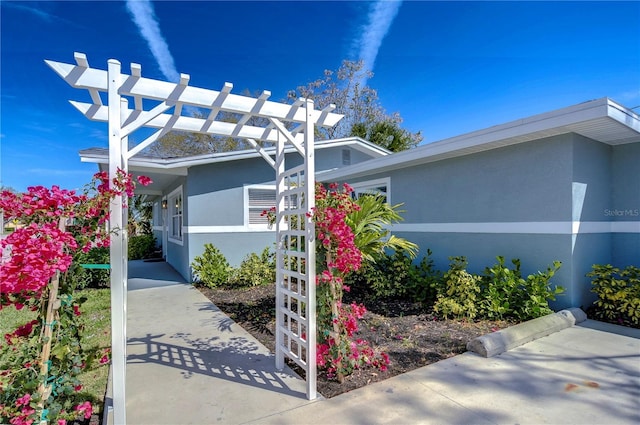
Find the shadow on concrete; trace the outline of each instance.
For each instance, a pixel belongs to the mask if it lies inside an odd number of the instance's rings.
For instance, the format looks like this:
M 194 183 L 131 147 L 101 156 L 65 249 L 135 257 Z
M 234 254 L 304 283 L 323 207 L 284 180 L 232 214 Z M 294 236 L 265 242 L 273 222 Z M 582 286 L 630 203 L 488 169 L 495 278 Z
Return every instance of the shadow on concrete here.
M 584 352 L 568 344 L 564 348 L 565 354 L 561 354 L 563 343 L 561 339 L 562 331 L 556 335 L 559 349 L 546 353 L 535 350 L 533 343 L 488 360 L 470 352 L 433 367 L 426 367 L 421 382 L 426 386 L 459 401 L 464 405 L 470 400 L 474 402 L 466 407 L 482 405 L 490 412 L 494 404 L 497 411 L 503 410 L 505 405 L 510 405 L 517 412 L 527 413 L 543 422 L 547 420 L 558 420 L 563 423 L 607 423 L 610 419 L 621 423 L 640 423 L 640 351 L 625 349 L 622 354 L 608 353 L 604 347 L 602 353 Z M 485 410 L 484 417 L 491 419 Z
M 165 334 L 153 335 L 149 334 L 142 338 L 130 338 L 128 344 L 134 351 L 139 352 L 142 345 L 144 353 L 140 354 L 129 354 L 128 359 L 128 364 L 145 363 L 153 363 L 182 370 L 183 379 L 190 379 L 194 374 L 199 374 L 292 396 L 304 398 L 306 394 L 290 389 L 281 376 L 287 373 L 275 371 L 274 356 L 261 353 L 257 344 L 241 336 L 232 337 L 227 339 L 216 336 L 208 338 L 193 338 L 187 333 L 178 333 L 168 337 L 178 339 L 177 344 L 172 344 L 161 341 Z
M 209 312 L 214 313 L 212 317 L 204 321 L 203 323 L 208 325 L 212 325 L 216 327 L 218 331 L 232 333 L 233 331 L 232 327 L 235 325 L 238 326 L 235 321 L 222 312 L 217 306 L 210 302 L 205 302 L 197 304 L 198 311 L 205 312 Z

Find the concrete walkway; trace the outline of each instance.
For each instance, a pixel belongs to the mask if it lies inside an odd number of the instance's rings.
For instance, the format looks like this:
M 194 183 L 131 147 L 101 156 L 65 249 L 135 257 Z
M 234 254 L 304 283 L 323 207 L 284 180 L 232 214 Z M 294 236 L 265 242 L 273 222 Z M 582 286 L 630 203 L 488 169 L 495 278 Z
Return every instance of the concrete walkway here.
M 276 372 L 273 357 L 267 349 L 225 315 L 205 297 L 190 286 L 166 263 L 129 262 L 127 400 L 127 419 L 129 424 L 432 424 L 640 424 L 640 331 L 591 321 L 558 332 L 492 358 L 483 358 L 471 352 L 329 399 L 305 400 L 304 383 L 289 370 Z

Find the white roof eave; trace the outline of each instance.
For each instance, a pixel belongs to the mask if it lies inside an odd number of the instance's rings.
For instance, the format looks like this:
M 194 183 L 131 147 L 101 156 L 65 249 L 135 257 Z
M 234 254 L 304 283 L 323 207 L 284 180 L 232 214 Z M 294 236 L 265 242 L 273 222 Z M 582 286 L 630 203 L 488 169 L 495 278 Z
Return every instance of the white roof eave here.
M 602 98 L 542 114 L 431 143 L 409 150 L 396 153 L 383 158 L 378 158 L 323 174 L 321 179 L 325 181 L 342 179 L 346 177 L 354 178 L 377 173 L 469 154 L 566 133 L 574 132 L 604 143 L 613 145 L 636 142 L 640 142 L 640 117 L 630 110 L 607 98 Z
M 133 157 L 129 160 L 129 166 L 137 169 L 144 167 L 149 169 L 180 170 L 180 175 L 186 175 L 186 169 L 193 166 L 246 159 L 259 157 L 261 155 L 257 151 L 253 149 L 246 150 L 202 155 L 182 158 L 155 158 L 143 157 L 139 158 Z M 351 146 L 358 150 L 372 155 L 377 157 L 389 155 L 389 151 L 379 146 L 372 143 L 356 137 L 321 141 L 316 142 L 315 147 L 319 149 L 341 146 Z M 108 152 L 105 150 L 104 154 L 98 152 L 84 153 L 80 152 L 81 162 L 104 164 L 108 163 Z M 275 155 L 275 148 L 268 148 L 264 150 L 271 155 Z M 296 149 L 289 144 L 285 149 L 286 152 L 292 152 Z

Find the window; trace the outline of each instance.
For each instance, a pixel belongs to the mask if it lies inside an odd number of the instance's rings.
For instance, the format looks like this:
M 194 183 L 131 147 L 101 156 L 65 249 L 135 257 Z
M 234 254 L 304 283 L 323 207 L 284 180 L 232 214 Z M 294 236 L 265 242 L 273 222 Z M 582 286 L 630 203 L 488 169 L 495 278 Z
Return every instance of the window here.
M 352 184 L 351 185 L 354 190 L 353 195 L 356 200 L 362 196 L 370 194 L 383 196 L 386 202 L 390 203 L 390 178 L 386 178 L 384 179 L 369 181 L 360 182 Z
M 267 227 L 268 223 L 267 217 L 262 215 L 262 212 L 276 206 L 276 191 L 274 186 L 251 186 L 246 188 L 247 210 L 245 223 L 249 226 L 263 227 Z
M 183 202 L 182 185 L 168 195 L 168 219 L 169 223 L 168 236 L 171 241 L 182 243 L 183 235 Z

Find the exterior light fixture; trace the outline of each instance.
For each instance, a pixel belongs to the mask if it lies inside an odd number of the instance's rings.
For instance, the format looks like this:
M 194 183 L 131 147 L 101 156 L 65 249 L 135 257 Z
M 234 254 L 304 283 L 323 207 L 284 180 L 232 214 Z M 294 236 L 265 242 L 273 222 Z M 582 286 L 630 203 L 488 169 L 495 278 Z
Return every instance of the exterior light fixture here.
M 168 204 L 166 199 L 163 199 L 161 205 L 162 209 L 167 209 Z

